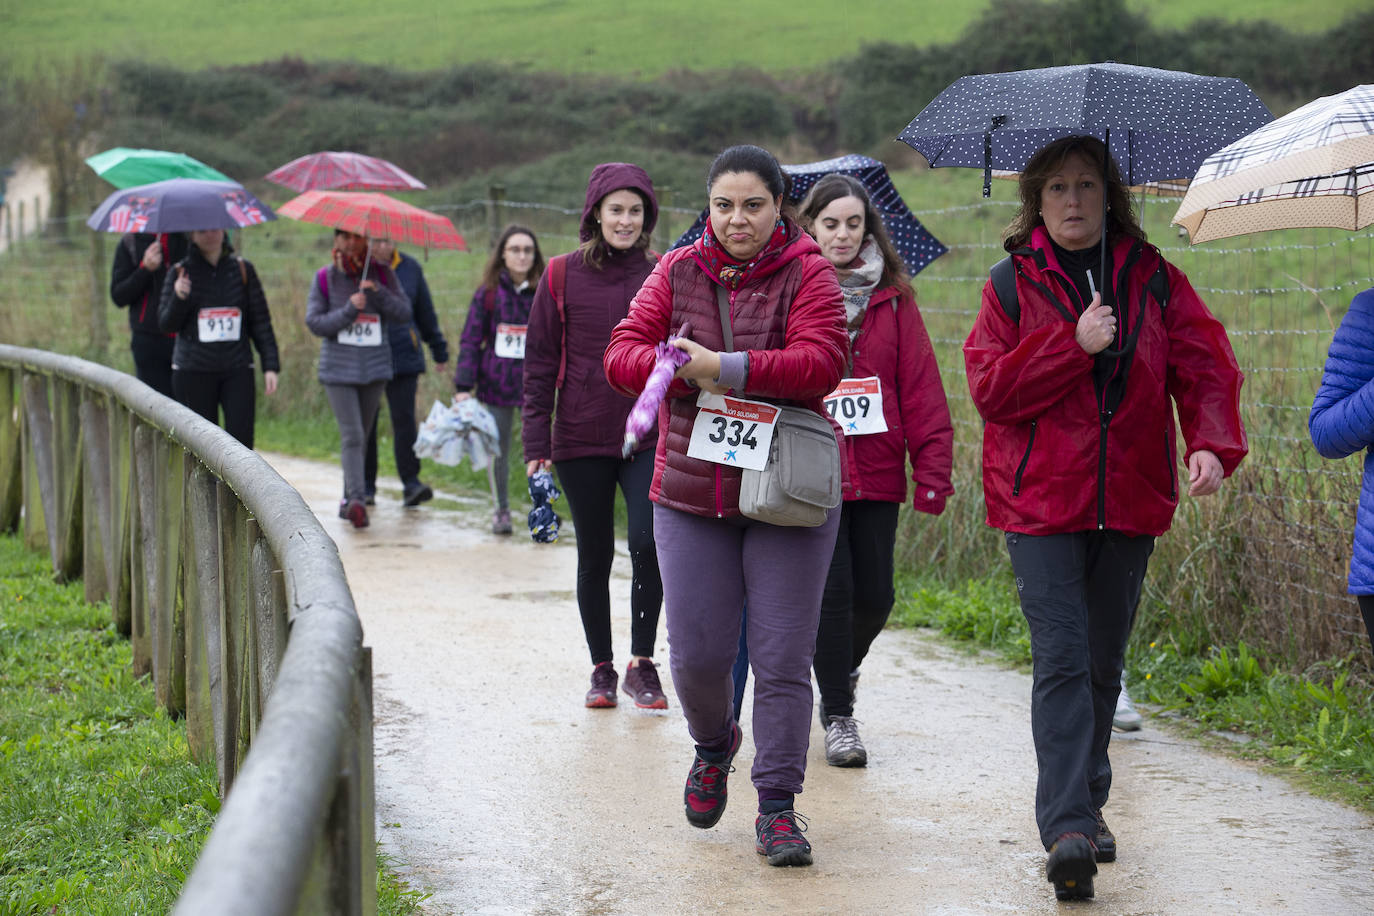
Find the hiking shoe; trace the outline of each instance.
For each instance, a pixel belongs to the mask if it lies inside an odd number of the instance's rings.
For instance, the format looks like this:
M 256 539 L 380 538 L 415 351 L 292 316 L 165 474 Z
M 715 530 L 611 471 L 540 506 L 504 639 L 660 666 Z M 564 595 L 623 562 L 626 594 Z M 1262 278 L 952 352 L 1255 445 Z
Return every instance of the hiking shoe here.
M 1092 842 L 1082 833 L 1072 832 L 1061 835 L 1050 849 L 1046 868 L 1047 880 L 1053 883 L 1056 897 L 1061 900 L 1085 899 L 1094 897 L 1093 878 L 1097 871 L 1095 852 Z
M 1127 692 L 1123 675 L 1121 690 L 1119 694 L 1113 719 L 1113 726 L 1117 729 L 1123 731 L 1135 731 L 1141 728 L 1143 718 L 1137 710 Z
M 712 827 L 719 821 L 726 807 L 728 775 L 734 771 L 732 761 L 739 749 L 742 739 L 742 732 L 737 724 L 733 723 L 728 751 L 711 755 L 721 759 L 709 761 L 698 748 L 684 788 L 684 807 L 687 820 L 692 825 L 703 829 Z
M 493 513 L 491 529 L 493 534 L 504 535 L 508 535 L 512 533 L 512 528 L 511 517 L 508 509 L 497 510 Z
M 857 720 L 850 716 L 831 716 L 826 726 L 825 735 L 826 761 L 829 765 L 839 767 L 865 767 L 867 762 L 867 754 L 857 729 Z
M 805 818 L 791 809 L 767 814 L 759 814 L 756 820 L 756 852 L 767 857 L 769 864 L 773 866 L 803 866 L 813 864 L 811 845 L 802 835 L 808 827 Z
M 624 678 L 622 689 L 633 699 L 636 706 L 643 709 L 668 709 L 668 703 L 662 688 L 655 664 L 650 659 L 642 659 L 637 662 L 631 662 Z
M 405 485 L 403 489 L 403 507 L 414 507 L 433 498 L 433 490 L 428 486 L 417 480 Z
M 589 708 L 611 708 L 617 706 L 617 694 L 618 676 L 612 662 L 608 661 L 600 663 L 595 666 L 591 676 L 591 686 L 585 697 L 585 706 Z
M 365 506 L 376 506 L 376 493 L 375 488 L 371 490 L 367 490 L 365 494 L 364 501 Z
M 1099 808 L 1094 810 L 1097 826 L 1093 841 L 1096 853 L 1096 862 L 1101 863 L 1115 862 L 1117 855 L 1117 845 L 1114 835 L 1105 821 L 1101 808 Z
M 341 501 L 339 513 L 339 517 L 347 520 L 357 529 L 368 527 L 369 521 L 366 509 L 362 500 L 353 499 Z

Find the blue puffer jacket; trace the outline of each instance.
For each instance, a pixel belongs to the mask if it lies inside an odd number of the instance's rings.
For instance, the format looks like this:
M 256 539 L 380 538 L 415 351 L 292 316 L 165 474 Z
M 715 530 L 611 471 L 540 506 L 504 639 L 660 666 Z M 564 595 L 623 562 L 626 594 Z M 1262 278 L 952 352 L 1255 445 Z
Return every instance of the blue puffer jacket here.
M 1335 335 L 1330 348 L 1321 385 L 1315 397 L 1309 420 L 1309 432 L 1318 452 L 1326 458 L 1341 458 L 1365 450 L 1362 481 L 1348 582 L 1349 592 L 1357 595 L 1374 594 L 1374 450 L 1374 347 L 1374 289 L 1368 289 L 1356 296 Z

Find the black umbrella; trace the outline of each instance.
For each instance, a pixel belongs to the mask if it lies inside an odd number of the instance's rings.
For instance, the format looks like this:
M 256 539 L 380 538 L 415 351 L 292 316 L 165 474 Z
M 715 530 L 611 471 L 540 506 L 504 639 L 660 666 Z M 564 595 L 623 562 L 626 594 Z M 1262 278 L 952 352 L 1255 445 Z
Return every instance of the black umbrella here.
M 875 208 L 879 213 L 895 248 L 913 277 L 948 249 L 926 229 L 907 206 L 893 184 L 883 162 L 862 155 L 848 155 L 813 163 L 781 165 L 792 179 L 791 199 L 794 203 L 800 201 L 818 180 L 828 174 L 837 173 L 855 177 L 864 185 Z M 702 234 L 708 218 L 707 212 L 703 211 L 689 229 L 681 235 L 671 247 L 676 248 L 693 243 Z
M 1021 171 L 1033 154 L 1048 143 L 1072 135 L 1091 135 L 1105 142 L 1127 185 L 1191 177 L 1210 154 L 1274 119 L 1264 103 L 1240 80 L 1108 62 L 961 77 L 942 92 L 913 119 L 898 137 L 924 156 L 932 167 L 952 166 L 984 169 L 984 197 L 990 196 L 990 175 L 993 168 Z

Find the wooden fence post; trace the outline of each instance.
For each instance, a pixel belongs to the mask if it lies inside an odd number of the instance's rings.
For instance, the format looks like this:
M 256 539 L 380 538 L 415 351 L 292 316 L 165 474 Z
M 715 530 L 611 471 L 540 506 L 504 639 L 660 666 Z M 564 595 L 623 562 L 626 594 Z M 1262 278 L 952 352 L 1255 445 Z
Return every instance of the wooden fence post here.
M 11 532 L 16 530 L 20 520 L 23 497 L 22 424 L 17 414 L 16 384 L 21 373 L 18 369 L 2 368 L 0 372 L 0 531 Z
M 503 184 L 497 183 L 491 185 L 489 189 L 489 200 L 488 204 L 490 242 L 493 246 L 503 230 L 505 224 L 502 205 L 505 197 L 506 188 Z

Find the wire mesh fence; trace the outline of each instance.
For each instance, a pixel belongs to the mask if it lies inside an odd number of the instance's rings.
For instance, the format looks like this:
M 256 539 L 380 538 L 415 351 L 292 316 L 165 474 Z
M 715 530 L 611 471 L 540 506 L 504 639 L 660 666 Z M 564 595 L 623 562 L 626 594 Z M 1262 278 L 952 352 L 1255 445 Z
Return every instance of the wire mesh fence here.
M 1362 466 L 1358 458 L 1332 463 L 1318 458 L 1307 437 L 1307 417 L 1332 335 L 1353 295 L 1374 285 L 1374 231 L 1292 230 L 1191 247 L 1168 222 L 1177 201 L 1143 196 L 1137 203 L 1150 238 L 1181 271 L 1227 328 L 1246 380 L 1242 397 L 1251 454 L 1219 495 L 1199 501 L 1183 496 L 1172 532 L 1158 541 L 1141 613 L 1184 622 L 1204 640 L 1246 640 L 1288 666 L 1301 667 L 1353 653 L 1367 666 L 1362 620 L 1344 585 Z M 916 278 L 917 299 L 934 342 L 954 420 L 956 493 L 939 519 L 905 512 L 898 558 L 904 568 L 955 582 L 1005 566 L 1001 539 L 984 524 L 980 477 L 982 423 L 969 398 L 960 349 L 974 318 L 989 265 L 1001 257 L 1000 232 L 1015 212 L 1013 202 L 995 200 L 914 212 L 951 249 Z M 0 259 L 0 340 L 87 355 L 126 369 L 131 365 L 107 290 L 113 241 L 95 237 L 75 220 L 66 232 L 18 239 Z M 284 362 L 283 389 L 276 401 L 259 401 L 266 411 L 328 411 L 312 371 L 318 342 L 303 328 L 307 283 L 328 256 L 329 231 L 283 221 L 251 230 L 235 239 L 263 277 Z M 484 199 L 424 203 L 450 217 L 471 246 L 469 253 L 430 255 L 423 260 L 442 326 L 452 345 L 459 335 L 492 240 L 507 223 L 521 223 L 534 232 L 546 257 L 575 247 L 580 211 L 576 203 L 507 200 L 498 186 Z M 665 250 L 700 211 L 676 206 L 663 199 L 654 247 Z M 101 322 L 108 322 L 110 344 L 101 343 Z

